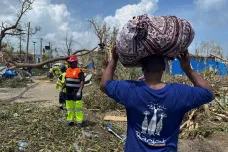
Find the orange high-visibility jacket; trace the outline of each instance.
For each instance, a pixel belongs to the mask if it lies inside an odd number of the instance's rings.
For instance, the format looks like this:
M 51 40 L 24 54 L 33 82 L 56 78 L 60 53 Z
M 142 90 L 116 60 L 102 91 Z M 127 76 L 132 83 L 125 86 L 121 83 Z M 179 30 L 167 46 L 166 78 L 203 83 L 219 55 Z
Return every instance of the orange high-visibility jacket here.
M 79 90 L 80 86 L 80 82 L 79 75 L 82 71 L 83 72 L 80 68 L 68 68 L 66 72 L 66 86 L 67 90 Z

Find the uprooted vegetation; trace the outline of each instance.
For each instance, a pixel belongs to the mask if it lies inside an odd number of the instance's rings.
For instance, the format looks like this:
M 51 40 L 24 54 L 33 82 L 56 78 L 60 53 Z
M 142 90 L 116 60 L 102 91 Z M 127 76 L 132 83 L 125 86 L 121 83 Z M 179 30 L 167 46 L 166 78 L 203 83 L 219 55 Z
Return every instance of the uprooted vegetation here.
M 96 23 L 92 19 L 90 23 L 94 26 L 101 45 L 105 42 L 105 46 L 100 48 L 98 52 L 92 52 L 82 57 L 85 65 L 93 60 L 95 67 L 92 71 L 95 73 L 92 84 L 84 89 L 85 97 L 84 96 L 85 108 L 89 109 L 85 113 L 89 118 L 88 126 L 84 130 L 88 135 L 83 134 L 83 131 L 75 126 L 73 127 L 67 127 L 65 119 L 65 113 L 57 111 L 53 108 L 44 108 L 38 107 L 24 103 L 22 104 L 6 104 L 0 107 L 0 144 L 1 142 L 0 151 L 17 151 L 19 142 L 24 141 L 29 143 L 25 150 L 30 151 L 76 151 L 78 146 L 81 147 L 82 151 L 97 151 L 101 152 L 114 151 L 123 151 L 123 144 L 119 139 L 108 133 L 103 120 L 103 116 L 107 113 L 113 115 L 118 115 L 125 116 L 124 107 L 114 102 L 99 90 L 99 83 L 101 79 L 101 76 L 111 56 L 110 48 L 115 40 L 117 30 L 115 28 L 112 33 L 109 28 L 104 25 L 97 27 Z M 208 137 L 215 131 L 221 131 L 227 134 L 228 108 L 227 95 L 228 77 L 221 77 L 212 71 L 205 71 L 201 73 L 207 81 L 211 83 L 217 95 L 216 99 L 211 103 L 189 112 L 185 115 L 181 128 L 181 138 L 197 138 Z M 138 68 L 124 68 L 119 62 L 115 75 L 115 79 L 124 80 L 136 80 L 142 74 Z M 0 87 L 25 87 L 27 79 L 9 79 L 0 81 Z M 190 81 L 184 76 L 176 76 L 164 75 L 163 81 L 169 83 L 182 83 L 192 85 Z M 110 122 L 117 131 L 126 134 L 126 122 L 116 123 Z M 36 70 L 33 72 L 39 75 L 43 75 L 45 73 Z M 32 67 L 39 67 L 35 65 L 29 65 Z M 100 127 L 100 131 L 95 131 Z M 94 133 L 96 137 L 92 135 Z
M 228 92 L 227 87 L 228 81 L 228 77 L 223 77 L 217 76 L 217 74 L 213 71 L 207 71 L 207 70 L 201 73 L 201 74 L 207 81 L 211 83 L 212 87 L 216 94 L 216 99 L 212 102 L 208 104 L 204 105 L 197 109 L 192 110 L 186 114 L 183 122 L 181 126 L 181 137 L 197 137 L 201 136 L 206 137 L 210 136 L 213 132 L 217 130 L 221 131 L 228 132 L 228 126 L 227 128 L 228 120 L 228 105 L 227 98 Z M 178 77 L 178 79 L 174 78 L 174 82 L 189 84 L 191 84 L 187 78 L 185 77 Z
M 71 127 L 67 126 L 65 119 L 65 112 L 60 112 L 53 108 L 38 108 L 33 105 L 25 104 L 12 104 L 8 105 L 0 106 L 0 134 L 1 136 L 0 141 L 1 145 L 0 147 L 0 151 L 18 151 L 19 147 L 19 143 L 23 141 L 29 144 L 23 148 L 27 151 L 38 151 L 42 152 L 51 151 L 77 151 L 78 147 L 84 151 L 99 151 L 101 152 L 114 151 L 114 149 L 123 150 L 123 144 L 116 138 L 109 133 L 105 134 L 105 132 L 99 131 L 94 130 L 95 125 L 99 128 L 103 128 L 105 131 L 105 124 L 97 117 L 93 114 L 94 117 L 89 121 L 86 122 L 86 128 L 82 130 L 75 126 Z
M 216 72 L 207 70 L 206 70 L 202 72 L 201 71 L 200 75 L 211 84 L 214 91 L 216 95 L 216 99 L 210 103 L 202 106 L 196 109 L 194 109 L 188 112 L 185 116 L 180 129 L 181 129 L 181 138 L 194 138 L 207 137 L 211 135 L 214 131 L 222 131 L 227 133 L 228 131 L 228 104 L 227 100 L 228 90 L 227 88 L 228 84 L 228 78 L 227 76 L 221 77 L 223 76 L 218 76 Z M 192 85 L 192 84 L 186 76 L 172 76 L 166 75 L 162 78 L 164 82 L 173 83 L 185 84 Z
M 116 137 L 108 133 L 103 120 L 103 116 L 107 113 L 113 115 L 118 115 L 125 116 L 124 107 L 116 103 L 110 99 L 99 90 L 99 84 L 101 77 L 103 71 L 111 57 L 111 53 L 110 49 L 113 45 L 118 29 L 114 28 L 112 31 L 106 24 L 100 25 L 93 20 L 90 20 L 91 25 L 94 29 L 99 41 L 100 48 L 98 52 L 93 52 L 97 47 L 87 52 L 83 59 L 84 65 L 93 60 L 95 64 L 93 84 L 85 88 L 85 94 L 87 94 L 84 98 L 85 106 L 88 110 L 84 112 L 87 117 L 87 127 L 83 130 L 76 127 L 68 127 L 66 124 L 66 112 L 61 112 L 52 107 L 48 108 L 37 107 L 33 104 L 23 103 L 19 104 L 6 102 L 6 104 L 0 106 L 0 151 L 18 151 L 20 142 L 24 141 L 29 144 L 24 147 L 25 151 L 38 151 L 42 152 L 57 151 L 79 151 L 78 147 L 83 151 L 96 151 L 101 152 L 116 151 L 114 152 L 123 151 L 123 143 Z M 217 95 L 216 99 L 211 103 L 189 112 L 185 115 L 181 128 L 181 138 L 199 138 L 211 136 L 214 131 L 221 131 L 227 133 L 228 110 L 227 93 L 228 81 L 228 77 L 218 77 L 215 72 L 205 71 L 201 75 L 211 83 Z M 125 68 L 119 63 L 115 75 L 115 79 L 124 80 L 122 79 L 135 80 L 142 75 L 138 68 Z M 26 87 L 28 83 L 31 83 L 29 79 L 22 78 L 16 78 L 12 79 L 0 79 L 0 87 L 11 88 L 19 88 Z M 13 63 L 14 68 L 24 67 L 39 68 L 48 63 L 68 58 L 67 56 L 45 61 L 39 64 Z M 221 48 L 213 44 L 204 43 L 201 48 L 196 50 L 199 54 L 204 55 L 208 56 L 211 52 L 209 50 L 220 52 Z M 187 77 L 183 76 L 175 76 L 165 75 L 162 80 L 169 83 L 178 83 L 191 84 Z M 126 122 L 116 123 L 109 122 L 120 133 L 126 133 Z M 34 70 L 34 75 L 44 75 L 45 71 Z M 6 29 L 16 29 L 20 19 L 18 18 L 15 25 Z M 6 36 L 1 35 L 1 40 Z M 0 40 L 0 50 L 2 49 Z M 4 34 L 7 30 L 3 29 Z M 72 54 L 80 53 L 78 51 Z M 28 8 L 32 5 L 29 3 Z M 22 13 L 19 17 L 23 15 L 23 10 Z M 30 1 L 26 0 L 25 3 Z
M 19 147 L 19 143 L 23 141 L 29 144 L 23 148 L 27 151 L 76 151 L 78 146 L 84 151 L 97 151 L 101 152 L 114 151 L 123 151 L 124 143 L 108 132 L 105 126 L 106 123 L 103 119 L 106 114 L 120 116 L 126 116 L 125 114 L 124 107 L 116 103 L 110 99 L 99 90 L 98 83 L 94 80 L 92 85 L 85 88 L 85 93 L 87 94 L 84 99 L 85 107 L 86 126 L 84 129 L 80 129 L 76 126 L 68 127 L 65 120 L 66 118 L 66 113 L 59 111 L 52 107 L 48 108 L 37 107 L 36 104 L 31 103 L 31 104 L 26 103 L 16 104 L 17 103 L 1 105 L 0 110 L 0 134 L 1 138 L 0 140 L 1 144 L 0 151 L 17 151 Z M 181 134 L 181 138 L 199 138 L 210 137 L 215 132 L 219 131 L 227 134 L 228 130 L 227 125 L 227 114 L 228 106 L 225 98 L 226 90 L 221 90 L 221 83 L 225 84 L 228 80 L 227 77 L 222 78 L 216 77 L 219 81 L 216 80 L 216 84 L 213 87 L 220 96 L 217 100 L 209 104 L 208 107 L 209 112 L 207 112 L 207 107 L 203 106 L 197 109 L 195 109 L 186 114 L 182 125 Z M 164 78 L 166 82 L 175 83 L 190 83 L 186 77 L 173 76 L 165 75 Z M 126 122 L 109 122 L 119 134 L 126 134 Z M 211 82 L 214 82 L 215 77 L 213 72 L 204 71 L 203 75 Z
M 211 135 L 214 131 L 218 130 L 228 132 L 227 123 L 228 125 L 228 104 L 227 100 L 228 90 L 227 88 L 228 84 L 228 76 L 221 77 L 223 76 L 218 76 L 216 72 L 206 70 L 199 74 L 201 74 L 207 81 L 211 83 L 212 87 L 216 94 L 216 98 L 214 101 L 199 108 L 191 111 L 186 114 L 181 127 L 181 137 L 184 138 L 189 138 L 187 137 L 195 138 L 200 136 L 205 137 Z M 85 98 L 86 106 L 92 109 L 99 109 L 103 111 L 113 109 L 123 109 L 124 107 L 117 104 L 110 99 L 100 91 L 97 82 L 87 89 L 88 94 Z M 136 80 L 140 75 L 139 69 L 127 69 L 119 65 L 117 69 L 116 76 L 117 79 L 131 79 Z M 169 83 L 175 83 L 193 85 L 186 76 L 172 76 L 165 74 L 163 77 L 163 81 Z
M 33 104 L 24 103 L 20 104 L 13 103 L 11 104 L 5 104 L 0 107 L 0 130 L 1 142 L 2 144 L 0 148 L 1 151 L 17 151 L 19 147 L 19 142 L 24 141 L 29 144 L 23 148 L 27 151 L 76 151 L 78 146 L 84 151 L 97 151 L 101 152 L 114 151 L 123 151 L 124 143 L 108 132 L 105 126 L 106 123 L 111 123 L 117 132 L 122 134 L 126 134 L 126 122 L 107 122 L 103 120 L 104 116 L 107 115 L 126 116 L 124 107 L 116 103 L 99 90 L 100 75 L 99 74 L 93 78 L 92 85 L 85 87 L 84 92 L 85 96 L 83 100 L 85 104 L 84 108 L 86 108 L 85 113 L 87 127 L 83 129 L 80 129 L 76 126 L 72 127 L 68 127 L 66 123 L 66 113 L 58 111 L 54 107 L 46 108 L 38 107 Z M 211 83 L 217 95 L 216 100 L 209 104 L 193 110 L 186 114 L 181 127 L 181 138 L 189 139 L 190 138 L 203 138 L 210 137 L 215 132 L 219 131 L 227 134 L 228 130 L 227 125 L 227 118 L 228 104 L 226 100 L 227 91 L 228 77 L 218 77 L 214 71 L 205 71 L 201 73 L 203 77 Z M 130 79 L 134 80 L 141 76 L 140 70 L 135 68 L 125 68 L 119 64 L 115 75 L 116 79 Z M 185 76 L 176 76 L 164 75 L 163 81 L 170 83 L 192 84 Z
M 227 99 L 228 91 L 227 87 L 228 87 L 228 76 L 218 76 L 215 71 L 204 70 L 206 71 L 200 72 L 201 76 L 205 78 L 211 85 L 216 94 L 216 99 L 212 102 L 201 107 L 197 109 L 192 110 L 185 115 L 183 122 L 181 126 L 181 138 L 190 138 L 207 137 L 211 135 L 215 131 L 219 131 L 228 132 L 227 123 L 228 125 L 228 104 Z M 124 107 L 116 103 L 110 99 L 99 90 L 99 84 L 101 77 L 101 73 L 100 75 L 98 71 L 98 74 L 94 81 L 93 85 L 86 89 L 87 94 L 84 99 L 87 108 L 95 109 L 103 111 L 115 110 L 117 109 L 121 110 L 125 108 Z M 125 68 L 119 63 L 115 74 L 115 78 L 120 80 L 124 79 L 131 80 L 135 80 L 139 77 L 141 73 L 138 68 Z M 184 84 L 193 85 L 186 76 L 173 76 L 166 74 L 163 77 L 163 82 Z M 100 64 L 99 67 L 103 67 L 103 64 Z

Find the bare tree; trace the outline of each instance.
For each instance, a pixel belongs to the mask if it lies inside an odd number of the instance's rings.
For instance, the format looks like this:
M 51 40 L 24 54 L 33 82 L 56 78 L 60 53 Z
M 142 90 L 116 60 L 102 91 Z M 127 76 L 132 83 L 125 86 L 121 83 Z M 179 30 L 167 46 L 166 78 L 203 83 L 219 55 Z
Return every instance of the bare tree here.
M 200 62 L 202 58 L 203 57 L 199 55 L 202 55 L 200 53 L 200 49 L 196 47 L 195 49 L 195 53 L 196 65 L 197 72 L 198 72 L 199 62 Z M 196 45 L 196 44 L 195 43 L 195 45 Z
M 110 52 L 112 47 L 116 40 L 116 37 L 118 33 L 118 29 L 114 27 L 112 30 L 106 23 L 100 24 L 96 21 L 94 19 L 90 19 L 92 20 L 89 20 L 90 24 L 90 27 L 93 27 L 96 35 L 97 35 L 97 36 L 99 40 L 100 51 L 105 53 L 105 57 L 107 61 L 108 60 L 111 58 L 111 52 Z
M 89 21 L 94 28 L 96 34 L 98 38 L 100 43 L 98 44 L 100 47 L 100 52 L 105 55 L 101 55 L 106 58 L 104 60 L 102 58 L 102 62 L 103 61 L 105 62 L 101 64 L 104 66 L 107 61 L 111 58 L 111 53 L 110 51 L 113 46 L 114 46 L 116 40 L 117 32 L 118 34 L 118 29 L 116 28 L 111 29 L 106 23 L 104 23 L 100 25 L 92 19 L 93 20 L 89 20 Z M 59 57 L 42 62 L 38 64 L 17 63 L 16 63 L 12 61 L 7 61 L 15 65 L 11 68 L 19 68 L 23 67 L 36 68 L 41 68 L 42 66 L 56 61 L 63 60 L 67 59 L 71 55 L 83 56 L 90 53 L 94 51 L 97 47 L 91 50 L 87 50 L 85 49 L 79 50 L 71 54 L 70 50 L 71 50 L 73 43 L 78 43 L 73 40 L 73 37 L 66 34 L 66 38 L 65 40 L 66 46 L 68 51 L 67 56 L 61 57 Z M 82 52 L 87 52 L 82 54 L 79 54 L 79 53 Z
M 66 34 L 65 40 L 67 55 L 70 56 L 72 51 L 72 50 L 73 36 L 68 34 L 68 31 Z
M 199 61 L 203 58 L 201 57 L 204 56 L 204 68 L 206 68 L 206 62 L 208 58 L 209 56 L 210 58 L 211 53 L 220 57 L 223 58 L 223 56 L 222 47 L 218 44 L 212 41 L 213 42 L 202 42 L 198 48 L 196 50 L 196 55 L 199 57 L 197 57 Z
M 0 50 L 1 52 L 3 38 L 7 35 L 16 36 L 16 35 L 20 35 L 22 33 L 18 33 L 18 32 L 17 28 L 22 17 L 26 12 L 32 9 L 32 5 L 34 1 L 35 0 L 20 0 L 20 9 L 17 16 L 18 16 L 17 20 L 16 21 L 13 25 L 9 23 L 5 22 L 7 21 L 1 23 L 0 30 L 1 28 L 0 39 Z
M 37 32 L 41 31 L 42 28 L 40 26 L 36 25 L 34 28 L 30 28 L 30 34 L 31 36 L 36 34 Z

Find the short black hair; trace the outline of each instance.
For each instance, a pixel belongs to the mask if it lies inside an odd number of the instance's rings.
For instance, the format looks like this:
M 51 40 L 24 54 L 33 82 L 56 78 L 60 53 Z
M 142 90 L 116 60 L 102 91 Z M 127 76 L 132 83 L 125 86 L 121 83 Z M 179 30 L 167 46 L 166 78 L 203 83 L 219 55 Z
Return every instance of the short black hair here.
M 152 55 L 141 59 L 141 63 L 143 71 L 146 72 L 151 72 L 155 73 L 162 72 L 164 71 L 166 66 L 165 59 L 163 56 L 159 55 Z

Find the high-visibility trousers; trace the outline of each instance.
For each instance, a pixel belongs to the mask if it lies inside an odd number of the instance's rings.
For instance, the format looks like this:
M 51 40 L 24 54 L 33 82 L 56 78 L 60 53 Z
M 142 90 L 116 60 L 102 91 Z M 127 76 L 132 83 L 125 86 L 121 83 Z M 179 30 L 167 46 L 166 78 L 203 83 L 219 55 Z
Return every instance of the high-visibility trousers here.
M 82 100 L 76 100 L 78 101 L 70 100 L 66 100 L 67 117 L 67 120 L 68 122 L 75 121 L 78 123 L 82 123 L 83 121 L 83 114 L 82 107 L 83 105 Z

